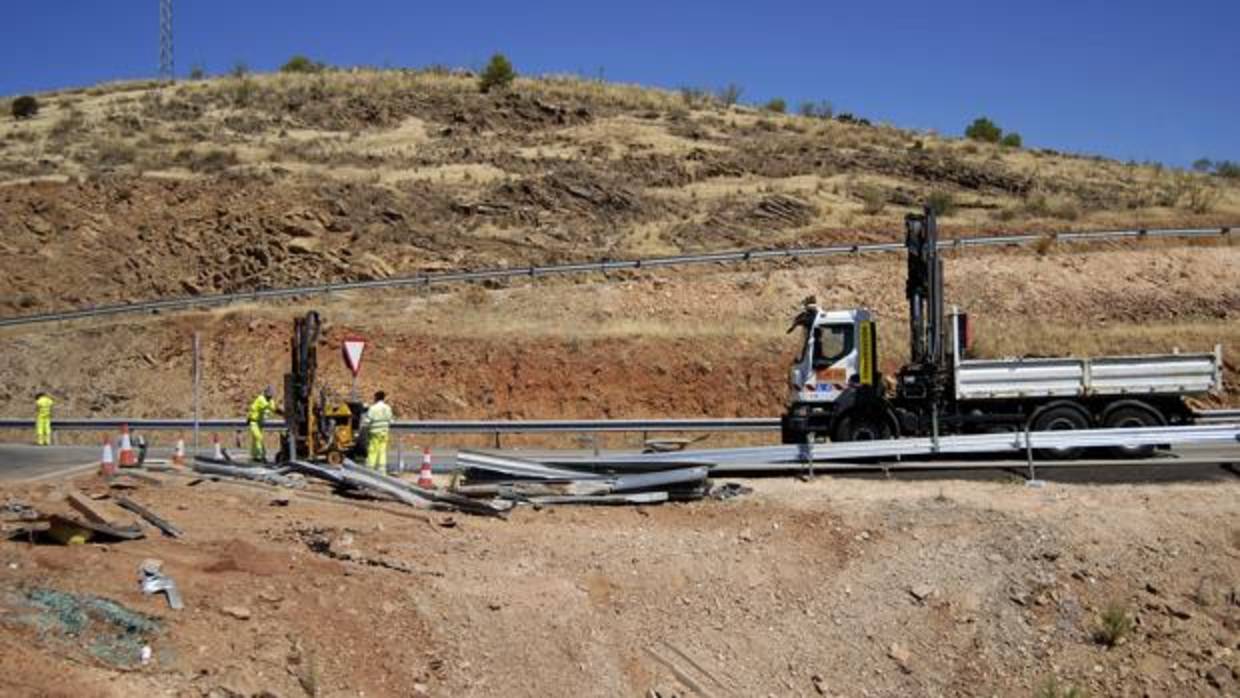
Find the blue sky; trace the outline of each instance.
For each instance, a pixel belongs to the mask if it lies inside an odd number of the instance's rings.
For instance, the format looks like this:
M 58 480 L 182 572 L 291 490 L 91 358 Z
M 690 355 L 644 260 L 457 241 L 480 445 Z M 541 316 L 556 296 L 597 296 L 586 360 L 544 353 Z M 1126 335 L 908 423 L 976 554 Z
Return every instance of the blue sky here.
M 434 63 L 477 68 L 495 51 L 506 52 L 521 73 L 572 72 L 664 87 L 741 85 L 743 101 L 760 102 L 779 95 L 792 106 L 804 100 L 823 100 L 876 121 L 958 135 L 973 117 L 986 114 L 1006 129 L 1020 131 L 1027 145 L 1185 166 L 1199 157 L 1240 160 L 1240 0 L 970 2 L 965 0 L 834 2 L 624 0 L 620 2 L 465 2 L 265 0 L 175 0 L 175 69 L 183 77 L 195 63 L 219 74 L 241 60 L 256 70 L 272 70 L 296 52 L 337 65 L 418 66 Z M 0 96 L 156 74 L 158 65 L 158 0 L 51 0 L 43 2 L 12 2 L 4 9 L 6 56 L 0 66 Z

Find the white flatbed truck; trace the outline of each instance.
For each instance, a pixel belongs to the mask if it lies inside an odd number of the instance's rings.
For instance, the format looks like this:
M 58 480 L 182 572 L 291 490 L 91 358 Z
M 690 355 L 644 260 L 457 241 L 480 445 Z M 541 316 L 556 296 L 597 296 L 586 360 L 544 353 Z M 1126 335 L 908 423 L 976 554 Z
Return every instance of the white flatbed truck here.
M 791 369 L 790 398 L 781 422 L 782 441 L 788 445 L 823 440 L 848 441 L 1014 431 L 1073 430 L 1192 424 L 1193 412 L 1185 400 L 1215 392 L 1222 387 L 1221 347 L 1212 352 L 1082 358 L 975 359 L 968 356 L 971 335 L 968 316 L 958 312 L 944 313 L 942 267 L 933 212 L 906 216 L 908 271 L 906 293 L 910 306 L 910 360 L 895 375 L 894 390 L 888 390 L 878 368 L 877 332 L 871 311 L 864 309 L 826 311 L 809 298 L 789 331 L 801 328 L 801 350 Z M 1126 456 L 1147 455 L 1153 448 L 1147 445 L 1113 449 Z M 1063 449 L 1050 454 L 1057 458 L 1077 457 L 1081 449 Z

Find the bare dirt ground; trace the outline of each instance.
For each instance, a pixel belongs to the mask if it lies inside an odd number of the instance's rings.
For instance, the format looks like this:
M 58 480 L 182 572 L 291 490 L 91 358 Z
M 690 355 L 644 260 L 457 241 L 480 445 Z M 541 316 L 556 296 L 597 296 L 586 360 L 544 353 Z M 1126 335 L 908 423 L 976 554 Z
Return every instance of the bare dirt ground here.
M 66 547 L 13 541 L 0 544 L 0 685 L 10 695 L 344 696 L 391 695 L 1032 696 L 1054 679 L 1097 696 L 1236 695 L 1240 654 L 1240 483 L 1222 473 L 1201 481 L 1148 484 L 1051 484 L 1041 490 L 1001 481 L 850 479 L 751 481 L 757 492 L 739 499 L 641 508 L 521 509 L 505 521 L 409 511 L 387 503 L 368 508 L 320 495 L 164 476 L 163 486 L 142 485 L 129 496 L 173 519 L 186 536 Z M 31 600 L 59 592 L 109 599 L 144 619 L 128 634 L 99 622 L 71 634 L 72 612 Z M 144 597 L 137 587 L 138 566 L 153 556 L 180 585 L 187 609 L 172 612 L 161 596 Z M 48 510 L 64 508 L 62 484 L 7 486 L 2 494 Z M 1098 637 L 1106 614 L 1128 620 L 1110 648 Z M 106 490 L 92 475 L 73 483 L 86 492 Z M 140 645 L 150 644 L 152 660 L 141 663 Z

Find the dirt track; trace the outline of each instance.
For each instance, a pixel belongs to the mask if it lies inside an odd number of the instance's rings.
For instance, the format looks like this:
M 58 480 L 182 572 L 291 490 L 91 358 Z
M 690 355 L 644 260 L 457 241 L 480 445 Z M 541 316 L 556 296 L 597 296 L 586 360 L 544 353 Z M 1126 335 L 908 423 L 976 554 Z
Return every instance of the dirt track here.
M 130 496 L 166 514 L 186 531 L 186 538 L 69 547 L 0 543 L 4 615 L 0 685 L 17 694 L 114 695 L 646 695 L 751 695 L 1030 695 L 1052 674 L 1099 695 L 1208 695 L 1231 690 L 1240 642 L 1240 487 L 1234 479 L 1151 485 L 1053 485 L 1041 490 L 1000 482 L 833 479 L 756 481 L 757 493 L 737 500 L 641 508 L 520 510 L 507 521 L 407 512 L 385 503 L 380 511 L 278 491 L 169 477 L 162 487 L 144 486 Z M 98 595 L 160 620 L 163 629 L 149 639 L 156 660 L 147 666 L 112 667 L 87 653 L 84 641 L 20 623 L 34 587 Z M 182 589 L 188 609 L 176 613 L 136 589 L 137 566 L 146 557 L 160 558 Z M 1092 639 L 1103 610 L 1113 603 L 1137 624 L 1118 646 L 1108 650 Z M 60 507 L 54 485 L 5 489 L 43 509 Z M 77 482 L 86 491 L 98 489 L 89 476 Z

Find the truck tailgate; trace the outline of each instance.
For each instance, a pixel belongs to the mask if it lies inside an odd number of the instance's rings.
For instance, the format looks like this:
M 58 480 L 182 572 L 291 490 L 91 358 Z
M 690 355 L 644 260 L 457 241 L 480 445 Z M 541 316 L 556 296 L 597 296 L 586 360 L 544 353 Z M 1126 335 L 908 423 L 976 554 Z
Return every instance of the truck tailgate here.
M 961 400 L 1061 396 L 1164 394 L 1169 395 L 1198 395 L 1216 390 L 1221 384 L 1221 357 L 1216 353 L 1207 353 L 1085 358 L 972 359 L 960 361 L 956 366 L 956 397 Z

